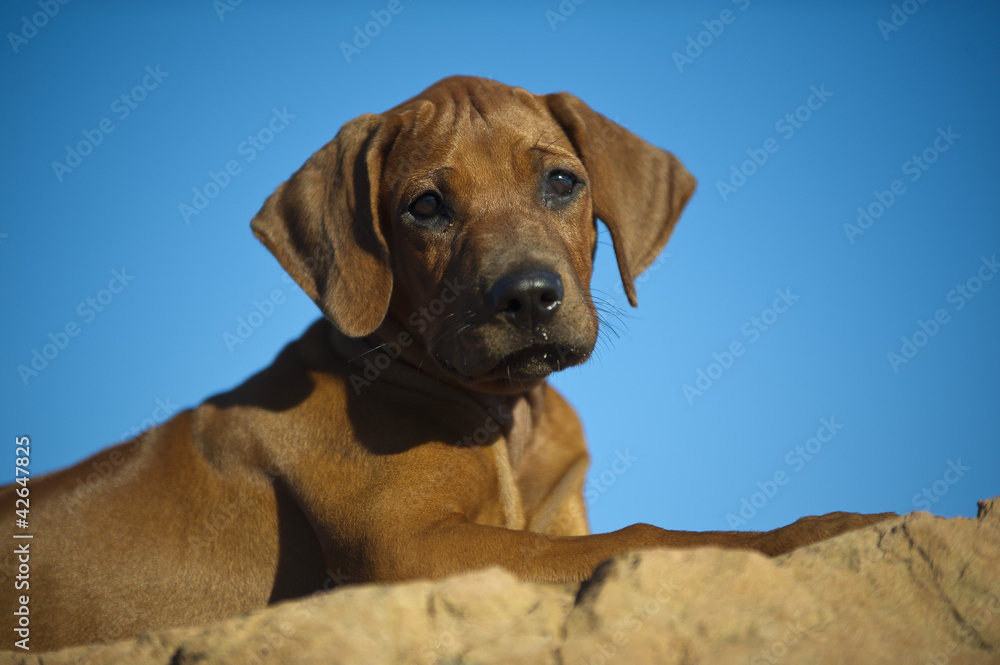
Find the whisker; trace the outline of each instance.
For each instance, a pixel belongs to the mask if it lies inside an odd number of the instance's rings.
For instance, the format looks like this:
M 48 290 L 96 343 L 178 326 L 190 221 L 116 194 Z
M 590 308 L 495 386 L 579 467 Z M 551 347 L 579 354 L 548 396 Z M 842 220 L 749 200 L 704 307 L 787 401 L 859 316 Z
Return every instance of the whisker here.
M 431 358 L 435 347 L 439 344 L 452 340 L 466 330 L 472 327 L 472 323 L 476 317 L 476 312 L 470 309 L 469 310 L 457 311 L 450 314 L 442 319 L 442 321 L 461 315 L 465 317 L 449 329 L 440 334 L 434 342 L 428 345 L 418 367 L 422 367 L 425 360 Z
M 388 346 L 389 342 L 382 342 L 361 353 L 354 357 L 350 358 L 348 362 L 352 363 L 366 356 L 367 355 L 380 350 L 385 347 Z

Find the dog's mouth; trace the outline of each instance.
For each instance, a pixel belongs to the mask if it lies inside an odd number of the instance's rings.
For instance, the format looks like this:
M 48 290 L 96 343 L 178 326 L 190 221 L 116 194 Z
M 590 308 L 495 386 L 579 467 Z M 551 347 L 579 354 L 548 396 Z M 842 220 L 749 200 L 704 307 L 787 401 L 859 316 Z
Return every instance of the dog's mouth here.
M 506 376 L 516 380 L 528 381 L 542 379 L 550 374 L 563 368 L 578 363 L 577 352 L 561 345 L 555 344 L 547 344 L 528 347 L 514 352 L 502 358 L 487 374 L 493 378 L 502 378 Z
M 490 382 L 498 380 L 522 383 L 543 380 L 552 373 L 584 362 L 590 354 L 584 350 L 573 346 L 555 343 L 531 345 L 506 354 L 491 366 L 477 372 L 466 372 L 470 367 L 462 368 L 438 355 L 438 360 L 448 370 L 468 379 L 480 382 Z

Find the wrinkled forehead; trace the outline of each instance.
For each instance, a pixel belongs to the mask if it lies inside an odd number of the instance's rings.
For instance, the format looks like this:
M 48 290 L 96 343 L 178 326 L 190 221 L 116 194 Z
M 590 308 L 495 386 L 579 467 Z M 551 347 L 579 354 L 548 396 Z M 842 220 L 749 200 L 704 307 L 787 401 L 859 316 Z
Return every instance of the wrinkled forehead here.
M 543 99 L 525 90 L 486 80 L 475 79 L 457 84 L 447 80 L 383 114 L 389 121 L 397 124 L 397 133 L 387 160 L 387 165 L 402 176 L 401 171 L 417 172 L 429 168 L 454 168 L 459 164 L 476 164 L 481 168 L 501 168 L 520 159 L 560 158 L 575 159 L 576 155 L 569 140 L 550 112 Z
M 446 132 L 481 123 L 488 127 L 495 124 L 508 125 L 521 121 L 537 122 L 542 119 L 552 120 L 542 99 L 524 89 L 505 85 L 491 80 L 472 77 L 450 77 L 434 84 L 419 94 L 384 113 L 384 117 L 401 117 L 410 130 L 420 131 L 433 130 Z

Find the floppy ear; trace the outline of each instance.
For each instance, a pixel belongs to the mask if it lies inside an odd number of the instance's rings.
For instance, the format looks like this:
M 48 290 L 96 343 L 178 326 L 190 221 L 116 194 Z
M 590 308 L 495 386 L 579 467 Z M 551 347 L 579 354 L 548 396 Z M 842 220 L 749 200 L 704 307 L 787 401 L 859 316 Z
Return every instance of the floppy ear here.
M 361 337 L 371 333 L 380 325 L 387 311 L 392 288 L 392 277 L 387 243 L 379 225 L 378 190 L 385 150 L 391 141 L 382 116 L 367 114 L 346 123 L 332 140 L 310 157 L 304 165 L 269 197 L 250 224 L 253 232 L 269 249 L 288 273 L 314 301 L 339 330 L 350 337 Z
M 567 93 L 556 93 L 544 96 L 550 111 L 566 133 L 589 173 L 595 215 L 603 221 L 610 231 L 625 292 L 631 305 L 637 306 L 634 279 L 648 267 L 664 247 L 683 209 L 696 188 L 696 180 L 673 154 L 655 147 L 592 109 L 576 97 Z

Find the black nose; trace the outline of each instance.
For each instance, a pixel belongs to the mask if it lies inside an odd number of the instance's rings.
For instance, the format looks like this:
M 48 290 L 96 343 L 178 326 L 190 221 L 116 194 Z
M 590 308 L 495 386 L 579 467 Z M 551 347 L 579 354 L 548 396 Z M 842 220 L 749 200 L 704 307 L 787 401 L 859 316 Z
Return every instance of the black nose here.
M 563 288 L 560 276 L 550 271 L 537 269 L 517 272 L 505 276 L 499 280 L 489 289 L 488 294 L 495 312 L 505 317 L 515 325 L 522 328 L 530 329 L 551 319 L 559 307 L 563 298 Z

